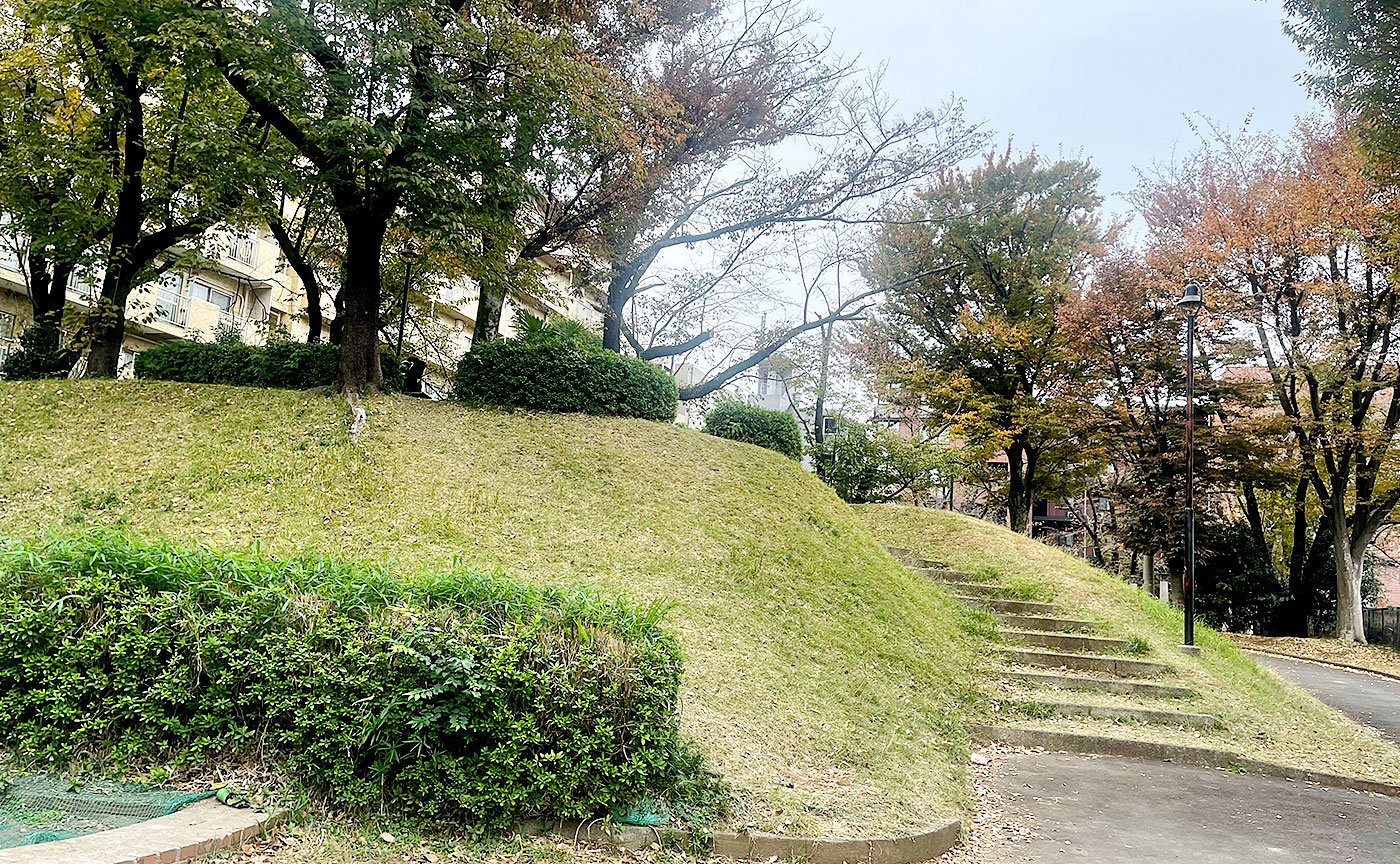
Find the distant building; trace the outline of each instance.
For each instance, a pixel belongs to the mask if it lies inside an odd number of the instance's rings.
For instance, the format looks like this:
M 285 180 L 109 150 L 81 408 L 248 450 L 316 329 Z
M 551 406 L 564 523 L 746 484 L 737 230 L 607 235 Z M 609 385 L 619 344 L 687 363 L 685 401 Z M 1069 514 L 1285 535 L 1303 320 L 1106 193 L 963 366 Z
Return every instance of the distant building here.
M 136 355 L 161 341 L 179 338 L 211 342 L 218 330 L 233 330 L 246 344 L 263 344 L 271 337 L 305 342 L 309 331 L 305 289 L 293 270 L 286 266 L 277 243 L 266 229 L 236 230 L 218 228 L 208 236 L 215 253 L 192 269 L 172 269 L 133 291 L 126 305 L 127 324 L 118 374 L 131 376 Z M 428 378 L 442 386 L 450 382 L 458 360 L 469 350 L 474 333 L 478 288 L 470 279 L 461 279 L 429 300 L 429 314 L 407 341 L 428 365 Z M 575 271 L 561 260 L 548 255 L 538 260 L 545 268 L 548 296 L 517 293 L 507 298 L 502 321 L 503 334 L 512 336 L 514 311 L 522 308 L 540 317 L 567 316 L 600 330 L 605 299 L 575 283 Z M 19 346 L 19 336 L 33 318 L 21 262 L 11 248 L 0 249 L 0 362 Z M 66 298 L 73 309 L 83 311 L 100 289 L 100 274 L 89 272 L 76 275 Z M 334 313 L 332 297 L 322 296 L 323 342 L 328 340 Z

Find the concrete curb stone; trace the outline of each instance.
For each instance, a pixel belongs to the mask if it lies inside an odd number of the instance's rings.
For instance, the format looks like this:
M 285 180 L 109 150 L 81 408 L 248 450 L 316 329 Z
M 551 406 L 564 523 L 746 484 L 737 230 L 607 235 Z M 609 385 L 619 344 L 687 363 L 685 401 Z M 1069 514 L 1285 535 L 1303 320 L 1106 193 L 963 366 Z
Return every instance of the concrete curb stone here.
M 111 830 L 65 840 L 0 850 L 0 864 L 179 864 L 219 850 L 234 848 L 283 822 L 288 814 L 285 810 L 270 814 L 225 806 L 210 798 L 191 804 L 170 815 Z
M 960 820 L 950 819 L 909 835 L 851 839 L 789 837 L 755 832 L 743 833 L 720 831 L 710 833 L 708 845 L 711 854 L 745 861 L 756 861 L 801 859 L 816 864 L 906 864 L 933 859 L 953 848 L 959 842 L 962 826 Z M 652 843 L 688 847 L 693 843 L 692 835 L 683 831 L 611 824 L 595 820 L 589 823 L 532 821 L 519 825 L 519 832 L 528 836 L 539 836 L 547 833 L 635 850 L 648 848 Z
M 977 742 L 997 742 L 1024 747 L 1038 747 L 1045 750 L 1171 762 L 1179 764 L 1222 769 L 1238 768 L 1249 774 L 1310 783 L 1325 787 L 1346 789 L 1391 797 L 1400 797 L 1400 785 L 1346 776 L 1246 758 L 1234 751 L 1114 738 L 1105 736 L 979 724 L 972 727 L 972 739 Z

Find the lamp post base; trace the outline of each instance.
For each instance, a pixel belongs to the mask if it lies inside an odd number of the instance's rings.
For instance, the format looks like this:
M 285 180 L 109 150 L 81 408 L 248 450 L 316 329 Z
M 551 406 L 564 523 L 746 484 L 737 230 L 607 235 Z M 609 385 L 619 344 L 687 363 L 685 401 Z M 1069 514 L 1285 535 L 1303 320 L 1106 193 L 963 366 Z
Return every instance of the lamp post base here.
M 1199 657 L 1203 651 L 1200 645 L 1178 645 L 1178 649 L 1183 653 L 1195 657 Z

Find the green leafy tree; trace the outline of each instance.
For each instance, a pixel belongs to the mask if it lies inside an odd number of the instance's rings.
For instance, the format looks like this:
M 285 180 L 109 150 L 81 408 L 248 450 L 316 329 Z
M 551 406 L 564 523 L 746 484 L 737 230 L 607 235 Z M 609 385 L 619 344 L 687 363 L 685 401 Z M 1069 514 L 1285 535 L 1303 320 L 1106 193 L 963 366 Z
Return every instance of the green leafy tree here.
M 20 258 L 31 305 L 32 323 L 22 338 L 22 350 L 9 357 L 4 374 L 10 378 L 64 374 L 74 359 L 59 343 L 67 289 L 74 287 L 80 266 L 91 263 L 93 248 L 110 228 L 109 202 L 115 189 L 107 158 L 114 148 L 115 118 L 113 108 L 94 105 L 70 77 L 79 61 L 76 41 L 63 35 L 57 27 L 13 3 L 0 4 L 0 16 L 8 23 L 0 26 L 0 207 L 6 220 L 0 227 L 5 242 Z
M 61 96 L 50 113 L 30 116 L 18 134 L 30 134 L 29 148 L 82 131 L 82 145 L 56 148 L 38 172 L 34 160 L 22 159 L 13 165 L 23 177 L 10 176 L 10 190 L 29 178 L 36 188 L 59 185 L 71 193 L 55 214 L 66 215 L 83 206 L 92 209 L 80 219 L 34 232 L 30 247 L 52 256 L 55 264 L 78 266 L 84 245 L 101 240 L 92 261 L 103 270 L 79 344 L 91 348 L 85 373 L 91 377 L 115 377 L 125 332 L 127 300 L 136 286 L 195 253 L 208 228 L 236 217 L 264 163 L 259 152 L 266 133 L 223 81 L 200 42 L 189 7 L 180 0 L 135 3 L 122 0 L 96 6 L 64 0 L 41 0 L 20 9 L 26 31 L 51 41 L 45 54 L 20 53 L 54 64 L 42 73 L 50 82 L 61 82 Z M 36 97 L 52 87 L 35 87 Z
M 1285 29 L 1308 55 L 1318 70 L 1306 77 L 1311 90 L 1328 103 L 1335 103 L 1360 121 L 1356 130 L 1376 169 L 1393 179 L 1400 178 L 1400 104 L 1395 95 L 1400 92 L 1400 8 L 1388 0 L 1285 0 Z
M 340 387 L 348 392 L 381 387 L 378 346 L 384 288 L 382 262 L 391 223 L 402 215 L 413 231 L 460 244 L 476 260 L 478 281 L 496 286 L 520 275 L 515 252 L 519 245 L 518 209 L 532 197 L 531 172 L 580 123 L 603 135 L 614 111 L 604 76 L 572 37 L 600 9 L 594 5 L 471 3 L 455 0 L 421 3 L 348 0 L 326 3 L 309 1 L 217 6 L 209 26 L 221 70 L 250 106 L 308 162 L 343 228 L 345 250 L 339 291 Z M 557 137 L 538 130 L 568 128 Z
M 966 461 L 958 451 L 933 442 L 906 439 L 893 431 L 841 419 L 838 434 L 826 436 L 822 442 L 814 447 L 813 456 L 818 476 L 835 490 L 838 496 L 849 503 L 883 503 L 910 498 L 917 502 L 924 500 L 933 490 L 948 485 L 966 472 Z
M 1072 386 L 1079 371 L 1058 323 L 1058 311 L 1099 244 L 1097 172 L 1086 163 L 1068 160 L 1049 162 L 1036 154 L 1013 158 L 1009 150 L 990 154 L 972 171 L 947 172 L 939 182 L 919 193 L 917 204 L 889 216 L 866 268 L 871 283 L 894 286 L 864 333 L 866 362 L 898 404 L 918 400 L 953 423 L 952 432 L 985 455 L 1004 450 L 1008 461 L 1003 493 L 1012 530 L 1027 532 L 1032 502 L 1055 495 L 1054 483 L 1066 479 L 1066 466 L 1080 457 L 1058 397 Z
M 1263 376 L 1275 414 L 1285 420 L 1297 460 L 1290 576 L 1302 573 L 1318 538 L 1330 537 L 1337 587 L 1337 634 L 1344 641 L 1364 641 L 1362 579 L 1367 548 L 1400 505 L 1395 466 L 1400 428 L 1400 402 L 1387 395 L 1400 384 L 1400 365 L 1395 354 L 1400 290 L 1395 283 L 1391 220 L 1394 188 L 1366 172 L 1354 132 L 1344 123 L 1304 120 L 1288 143 L 1265 136 L 1218 136 L 1171 182 L 1158 189 L 1146 215 L 1153 232 L 1154 253 L 1165 272 L 1190 273 L 1207 283 L 1208 297 L 1241 340 L 1240 352 Z M 1309 495 L 1322 522 L 1308 543 Z

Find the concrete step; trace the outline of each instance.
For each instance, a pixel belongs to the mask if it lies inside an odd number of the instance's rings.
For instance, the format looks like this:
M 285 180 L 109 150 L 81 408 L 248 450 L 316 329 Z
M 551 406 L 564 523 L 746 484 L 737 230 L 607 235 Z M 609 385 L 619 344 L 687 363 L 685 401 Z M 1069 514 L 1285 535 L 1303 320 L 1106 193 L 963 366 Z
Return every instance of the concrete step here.
M 1129 643 L 1125 640 L 1077 634 L 1060 633 L 1035 630 L 1011 630 L 1002 632 L 1007 639 L 1020 644 L 1069 652 L 1085 652 L 1111 654 L 1126 651 Z
M 1112 678 L 1097 678 L 1025 671 L 1003 671 L 997 676 L 1007 682 L 1036 684 L 1074 690 L 1115 693 L 1153 698 L 1193 698 L 1200 695 L 1192 688 Z
M 1173 671 L 1171 667 L 1161 663 L 1089 654 L 1060 653 L 1025 649 L 1008 649 L 1001 652 L 1002 656 L 1011 661 L 1023 665 L 1097 672 L 1121 678 L 1147 678 L 1167 675 Z
M 956 595 L 967 597 L 980 597 L 993 598 L 1016 599 L 1012 597 L 1007 597 L 1007 589 L 1002 586 L 992 584 L 965 582 L 947 582 L 944 587 Z
M 884 548 L 894 557 L 902 563 L 915 569 L 931 569 L 940 570 L 947 569 L 944 564 L 914 555 L 910 550 L 901 547 L 887 546 Z
M 999 622 L 1009 627 L 1021 630 L 1032 630 L 1056 632 L 1091 631 L 1098 628 L 1098 622 L 1052 617 L 994 613 Z
M 1060 611 L 1055 604 L 1010 599 L 959 595 L 955 593 L 955 598 L 968 605 L 978 605 L 996 612 L 1023 615 L 1054 615 Z
M 975 574 L 939 567 L 921 567 L 916 569 L 923 575 L 936 581 L 945 582 L 974 582 L 976 578 Z
M 1042 701 L 1037 699 L 1032 701 L 1035 706 L 1042 706 L 1061 716 L 1084 716 L 1117 720 L 1128 720 L 1146 723 L 1194 728 L 1213 728 L 1220 725 L 1214 716 L 1208 714 L 1171 711 L 1132 707 L 1088 705 L 1084 704 Z

